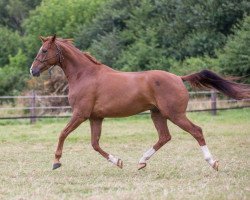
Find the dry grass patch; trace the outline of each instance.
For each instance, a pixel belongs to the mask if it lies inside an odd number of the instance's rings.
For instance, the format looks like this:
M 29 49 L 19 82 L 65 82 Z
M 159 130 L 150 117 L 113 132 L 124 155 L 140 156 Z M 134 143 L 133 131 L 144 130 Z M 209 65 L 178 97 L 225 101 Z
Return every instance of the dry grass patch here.
M 158 138 L 149 116 L 139 116 L 123 119 L 107 119 L 104 123 L 101 146 L 110 153 L 120 157 L 124 162 L 124 169 L 113 166 L 94 151 L 90 144 L 89 123 L 84 124 L 72 134 L 66 142 L 62 162 L 63 166 L 59 170 L 52 171 L 52 162 L 58 134 L 65 124 L 65 120 L 45 120 L 31 126 L 24 122 L 20 122 L 12 124 L 2 123 L 0 127 L 0 199 L 112 199 L 250 199 L 249 151 L 250 141 L 250 122 L 250 109 L 220 112 L 218 116 L 213 117 L 205 113 L 189 114 L 194 122 L 203 127 L 207 142 L 213 155 L 220 160 L 220 172 L 214 172 L 203 159 L 201 152 L 195 140 L 188 134 L 171 124 L 170 128 L 173 139 L 151 158 L 146 169 L 141 171 L 137 171 L 137 162 L 143 152 L 149 148 Z

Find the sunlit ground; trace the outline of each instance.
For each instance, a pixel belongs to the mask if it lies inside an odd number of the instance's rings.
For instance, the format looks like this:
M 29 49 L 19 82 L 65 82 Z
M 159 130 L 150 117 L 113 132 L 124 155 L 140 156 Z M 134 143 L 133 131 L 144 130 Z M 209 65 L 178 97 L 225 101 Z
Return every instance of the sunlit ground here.
M 147 167 L 143 170 L 137 172 L 137 163 L 142 154 L 157 141 L 157 135 L 149 115 L 138 116 L 122 119 L 106 119 L 104 123 L 101 144 L 102 148 L 123 160 L 125 166 L 122 170 L 108 162 L 91 148 L 90 141 L 90 134 L 89 123 L 86 122 L 70 135 L 66 142 L 62 159 L 62 167 L 52 172 L 52 163 L 58 135 L 66 123 L 66 119 L 40 121 L 34 125 L 29 125 L 28 120 L 12 121 L 0 121 L 0 199 L 97 199 L 233 199 L 250 199 L 250 117 L 250 109 L 222 111 L 214 117 L 207 113 L 194 113 L 188 114 L 192 121 L 203 128 L 206 140 L 211 152 L 220 162 L 219 172 L 214 171 L 204 160 L 197 142 L 187 133 L 170 123 L 169 124 L 173 139 L 168 143 L 149 160 Z

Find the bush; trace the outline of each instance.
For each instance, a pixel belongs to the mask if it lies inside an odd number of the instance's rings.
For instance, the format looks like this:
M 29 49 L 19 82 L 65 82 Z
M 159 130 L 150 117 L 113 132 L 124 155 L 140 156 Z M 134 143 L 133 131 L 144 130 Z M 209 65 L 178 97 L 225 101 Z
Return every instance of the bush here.
M 96 40 L 93 41 L 91 48 L 89 48 L 89 51 L 95 55 L 98 61 L 99 60 L 105 64 L 114 67 L 118 67 L 113 64 L 116 63 L 118 57 L 121 52 L 122 48 L 121 42 L 118 34 L 117 31 L 113 31 L 113 32 L 106 34 L 108 35 L 101 36 Z
M 228 74 L 242 77 L 247 76 L 246 78 L 246 82 L 250 84 L 250 47 L 250 16 L 247 16 L 243 21 L 242 26 L 239 28 L 235 28 L 235 34 L 231 36 L 230 37 L 228 41 L 223 50 L 219 54 L 219 66 L 221 67 L 221 71 L 225 74 Z
M 185 75 L 198 72 L 204 69 L 209 69 L 214 71 L 217 72 L 219 71 L 218 65 L 218 61 L 217 59 L 213 59 L 207 56 L 203 57 L 194 57 L 188 58 L 183 61 L 180 61 L 172 60 L 171 64 L 170 71 L 171 72 L 178 75 Z
M 88 0 L 52 0 L 44 0 L 36 9 L 31 11 L 29 18 L 26 19 L 23 24 L 23 28 L 25 29 L 25 41 L 27 52 L 30 58 L 34 57 L 41 44 L 38 38 L 39 35 L 46 36 L 57 34 L 59 37 L 68 38 L 72 38 L 78 27 L 87 22 L 96 14 L 100 6 L 103 2 L 103 0 L 94 0 L 96 1 Z M 31 60 L 28 61 L 31 62 Z
M 10 55 L 14 55 L 18 52 L 18 48 L 20 48 L 21 44 L 21 38 L 17 32 L 14 32 L 9 29 L 5 27 L 0 27 L 0 67 L 2 67 L 7 64 L 9 60 L 8 56 Z
M 0 86 L 1 84 L 0 91 L 0 95 L 14 95 L 19 93 L 25 86 L 28 75 L 29 74 L 27 66 L 27 59 L 25 55 L 23 54 L 22 50 L 19 49 L 17 54 L 14 56 L 9 56 L 9 64 L 1 68 L 0 69 Z

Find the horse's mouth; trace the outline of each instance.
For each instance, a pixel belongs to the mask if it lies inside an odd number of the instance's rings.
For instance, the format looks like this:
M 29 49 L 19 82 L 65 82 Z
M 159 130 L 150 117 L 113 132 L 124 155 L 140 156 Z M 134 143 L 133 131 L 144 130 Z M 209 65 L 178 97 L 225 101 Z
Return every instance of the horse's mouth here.
M 35 77 L 39 77 L 40 75 L 40 70 L 36 70 L 30 69 L 30 74 Z
M 40 72 L 38 73 L 33 74 L 34 77 L 39 77 L 40 76 Z

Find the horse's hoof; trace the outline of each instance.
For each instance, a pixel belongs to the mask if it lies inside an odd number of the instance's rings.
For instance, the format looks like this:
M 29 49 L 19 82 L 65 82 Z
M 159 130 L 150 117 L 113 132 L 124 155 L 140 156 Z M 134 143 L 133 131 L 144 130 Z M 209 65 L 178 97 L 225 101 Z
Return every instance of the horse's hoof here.
M 217 172 L 218 170 L 219 164 L 220 163 L 216 160 L 214 164 L 213 165 L 213 170 L 214 168 Z
M 138 170 L 140 170 L 146 167 L 146 163 L 139 163 L 138 166 Z
M 61 163 L 54 163 L 53 166 L 53 170 L 57 169 L 57 168 L 61 167 Z
M 123 167 L 123 161 L 120 159 L 118 159 L 117 166 L 122 169 Z

